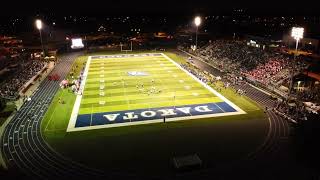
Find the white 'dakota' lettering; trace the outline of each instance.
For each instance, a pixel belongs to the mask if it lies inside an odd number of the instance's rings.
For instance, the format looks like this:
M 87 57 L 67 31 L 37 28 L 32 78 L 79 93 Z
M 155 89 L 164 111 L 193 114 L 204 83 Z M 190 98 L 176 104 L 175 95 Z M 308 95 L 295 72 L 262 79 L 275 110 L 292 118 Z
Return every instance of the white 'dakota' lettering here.
M 176 115 L 176 112 L 175 114 L 174 109 L 159 109 L 161 110 L 157 110 L 159 111 L 163 113 L 162 115 L 161 113 L 161 116 L 165 116 Z
M 199 106 L 195 107 L 195 110 L 199 112 L 211 112 L 212 110 L 208 108 L 207 104 L 206 106 Z
M 156 114 L 156 112 L 152 111 L 143 111 L 142 113 L 141 111 L 141 116 L 146 117 L 154 117 Z M 148 114 L 149 114 L 149 115 L 148 116 Z
M 181 108 L 175 108 L 178 110 L 186 114 L 190 114 L 190 111 L 191 107 L 183 107 Z
M 114 121 L 120 114 L 106 114 L 108 115 L 103 115 L 103 117 L 104 117 L 110 121 Z
M 123 116 L 123 120 L 127 120 L 136 119 L 138 118 L 138 115 L 135 115 L 134 112 L 126 112 L 128 113 L 124 113 L 128 116 Z

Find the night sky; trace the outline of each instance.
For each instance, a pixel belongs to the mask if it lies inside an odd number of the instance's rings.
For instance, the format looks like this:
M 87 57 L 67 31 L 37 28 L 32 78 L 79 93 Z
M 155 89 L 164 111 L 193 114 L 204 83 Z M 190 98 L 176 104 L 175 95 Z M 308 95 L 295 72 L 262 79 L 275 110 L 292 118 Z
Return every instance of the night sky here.
M 102 14 L 107 15 L 120 14 L 118 15 L 135 14 L 171 14 L 175 15 L 178 14 L 182 15 L 199 14 L 221 14 L 230 13 L 233 8 L 241 8 L 252 14 L 266 14 L 270 15 L 287 14 L 301 15 L 310 14 L 320 14 L 316 1 L 307 0 L 296 2 L 292 1 L 270 0 L 256 0 L 252 1 L 246 0 L 218 0 L 147 0 L 99 0 L 77 0 L 79 1 L 71 0 L 57 0 L 36 2 L 36 1 L 29 0 L 17 3 L 16 1 L 4 1 L 5 5 L 0 5 L 3 7 L 0 13 L 3 16 L 26 15 L 37 13 L 47 13 L 64 14 L 68 13 L 77 14 L 88 14 L 97 15 Z M 11 8 L 3 8 L 7 6 Z

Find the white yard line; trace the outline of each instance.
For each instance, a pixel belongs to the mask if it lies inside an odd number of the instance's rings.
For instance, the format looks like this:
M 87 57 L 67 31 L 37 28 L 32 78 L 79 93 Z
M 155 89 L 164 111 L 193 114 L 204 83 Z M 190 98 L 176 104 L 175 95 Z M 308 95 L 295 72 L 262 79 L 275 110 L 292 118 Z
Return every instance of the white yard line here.
M 126 92 L 125 81 L 124 77 L 120 74 L 122 73 L 120 71 L 119 74 L 122 78 L 122 80 L 121 81 L 123 82 L 121 82 L 123 87 L 123 92 L 127 102 L 127 106 L 129 110 L 130 106 L 130 105 L 128 97 Z

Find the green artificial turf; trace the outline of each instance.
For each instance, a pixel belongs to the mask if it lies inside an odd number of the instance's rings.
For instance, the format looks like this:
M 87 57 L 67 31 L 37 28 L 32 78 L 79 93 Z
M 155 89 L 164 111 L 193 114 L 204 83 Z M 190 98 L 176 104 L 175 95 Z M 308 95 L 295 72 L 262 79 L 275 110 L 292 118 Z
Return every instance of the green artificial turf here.
M 80 107 L 79 114 L 85 114 L 140 109 L 165 107 L 172 106 L 180 106 L 194 104 L 199 104 L 221 102 L 223 101 L 171 62 L 163 57 L 159 57 L 112 58 L 91 60 L 90 66 Z M 148 73 L 144 76 L 131 76 L 127 74 L 131 71 Z

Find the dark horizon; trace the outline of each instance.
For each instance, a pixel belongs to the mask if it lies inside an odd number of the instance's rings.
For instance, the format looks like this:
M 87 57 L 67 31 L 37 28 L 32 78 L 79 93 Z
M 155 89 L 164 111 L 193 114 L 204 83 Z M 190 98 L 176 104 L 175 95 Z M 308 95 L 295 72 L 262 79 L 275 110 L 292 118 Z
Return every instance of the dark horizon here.
M 32 15 L 40 14 L 49 15 L 49 14 L 62 15 L 70 14 L 77 15 L 91 15 L 93 16 L 98 15 L 152 15 L 179 15 L 181 16 L 198 14 L 215 15 L 232 14 L 234 9 L 242 9 L 246 13 L 250 15 L 320 15 L 317 7 L 317 3 L 310 0 L 298 2 L 302 4 L 297 5 L 296 2 L 280 1 L 270 0 L 272 1 L 258 1 L 250 2 L 249 0 L 243 1 L 234 1 L 226 0 L 220 1 L 200 0 L 172 1 L 166 0 L 151 2 L 153 1 L 141 0 L 134 1 L 116 0 L 110 0 L 108 1 L 90 1 L 90 3 L 84 3 L 80 1 L 57 1 L 53 4 L 46 4 L 42 2 L 31 1 L 23 2 L 19 2 L 19 6 L 16 6 L 15 2 L 6 2 L 6 6 L 12 7 L 14 8 L 5 8 L 0 11 L 0 16 L 5 17 Z

